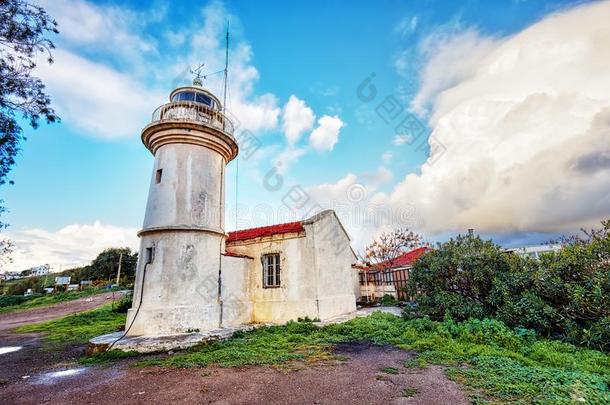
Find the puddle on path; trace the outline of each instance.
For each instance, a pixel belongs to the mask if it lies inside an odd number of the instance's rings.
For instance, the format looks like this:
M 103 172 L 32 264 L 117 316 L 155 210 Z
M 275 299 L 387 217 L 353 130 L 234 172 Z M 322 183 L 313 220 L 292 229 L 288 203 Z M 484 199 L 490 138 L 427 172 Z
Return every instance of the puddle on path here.
M 85 372 L 88 368 L 82 367 L 83 368 L 68 369 L 45 373 L 40 375 L 35 378 L 33 382 L 37 384 L 53 384 L 58 380 L 64 378 L 74 376 Z
M 4 347 L 0 347 L 0 355 L 1 355 L 18 351 L 22 349 L 22 346 L 2 346 Z

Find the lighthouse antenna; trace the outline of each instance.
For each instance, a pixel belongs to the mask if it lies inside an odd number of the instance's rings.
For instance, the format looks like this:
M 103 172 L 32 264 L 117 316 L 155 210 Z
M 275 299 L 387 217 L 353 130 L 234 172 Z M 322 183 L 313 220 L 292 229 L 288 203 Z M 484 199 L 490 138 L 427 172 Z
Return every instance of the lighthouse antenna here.
M 225 57 L 224 81 L 223 103 L 223 112 L 226 112 L 226 101 L 227 91 L 228 69 L 228 63 L 229 41 L 229 21 L 227 20 L 226 40 Z
M 202 82 L 201 77 L 205 78 L 205 76 L 203 76 L 201 72 L 202 72 L 204 65 L 205 64 L 201 63 L 194 69 L 190 69 L 190 72 L 195 75 L 194 79 L 193 80 L 193 85 L 202 87 Z

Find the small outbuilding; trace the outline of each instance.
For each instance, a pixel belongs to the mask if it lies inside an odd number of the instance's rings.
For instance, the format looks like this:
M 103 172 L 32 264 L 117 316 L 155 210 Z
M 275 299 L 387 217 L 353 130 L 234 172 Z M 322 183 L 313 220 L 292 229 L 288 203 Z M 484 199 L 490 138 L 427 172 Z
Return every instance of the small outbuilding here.
M 424 247 L 420 247 L 396 257 L 391 263 L 387 262 L 382 262 L 375 265 L 354 265 L 353 268 L 358 273 L 360 288 L 360 296 L 365 301 L 374 301 L 388 295 L 398 300 L 403 301 L 409 299 L 406 289 L 409 277 L 409 273 L 414 263 L 430 248 Z

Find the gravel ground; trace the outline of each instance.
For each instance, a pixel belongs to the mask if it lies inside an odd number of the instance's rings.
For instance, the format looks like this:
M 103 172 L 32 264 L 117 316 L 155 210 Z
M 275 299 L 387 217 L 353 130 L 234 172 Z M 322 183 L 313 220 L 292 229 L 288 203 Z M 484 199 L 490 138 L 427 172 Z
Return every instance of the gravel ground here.
M 168 369 L 156 367 L 139 368 L 131 367 L 128 361 L 108 367 L 61 367 L 46 373 L 39 373 L 0 388 L 3 404 L 31 404 L 50 403 L 73 404 L 89 403 L 93 404 L 196 403 L 225 404 L 337 404 L 467 404 L 468 400 L 456 384 L 445 377 L 442 368 L 433 366 L 423 370 L 404 368 L 403 362 L 414 355 L 396 348 L 373 346 L 367 343 L 340 344 L 335 351 L 345 356 L 345 360 L 313 364 L 292 363 L 288 366 L 280 367 L 263 366 L 235 368 L 220 368 Z M 387 367 L 398 369 L 398 374 L 389 374 L 380 370 Z

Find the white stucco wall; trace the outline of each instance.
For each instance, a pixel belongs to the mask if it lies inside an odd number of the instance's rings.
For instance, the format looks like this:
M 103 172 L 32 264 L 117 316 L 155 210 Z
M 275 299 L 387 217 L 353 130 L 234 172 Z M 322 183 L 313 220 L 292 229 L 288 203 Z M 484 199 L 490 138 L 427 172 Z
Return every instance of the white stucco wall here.
M 280 323 L 306 316 L 317 317 L 317 303 L 315 297 L 315 287 L 313 273 L 313 264 L 312 249 L 307 247 L 307 239 L 297 234 L 284 234 L 253 242 L 253 241 L 232 245 L 228 248 L 234 252 L 247 255 L 255 258 L 251 262 L 248 280 L 249 292 L 252 305 L 252 322 L 263 323 L 267 322 Z M 263 288 L 263 279 L 262 256 L 270 253 L 280 253 L 281 285 L 276 288 Z
M 339 315 L 356 311 L 356 292 L 357 274 L 353 271 L 351 266 L 355 263 L 356 258 L 350 246 L 350 240 L 333 211 L 328 210 L 323 212 L 314 218 L 305 222 L 305 228 L 306 234 L 313 248 L 319 311 L 319 318 L 323 320 Z
M 249 276 L 254 260 L 249 258 L 234 257 L 223 255 L 221 259 L 222 261 L 221 283 L 222 315 L 222 326 L 224 327 L 250 323 L 252 322 L 252 302 L 250 296 Z
M 151 178 L 143 229 L 174 226 L 202 227 L 219 232 L 223 232 L 224 214 L 221 204 L 224 199 L 224 158 L 218 153 L 207 148 L 188 144 L 168 144 L 160 147 L 156 152 L 153 171 Z M 156 179 L 158 170 L 162 170 L 161 180 L 158 184 Z
M 134 292 L 134 301 L 133 308 L 129 310 L 126 326 L 131 326 L 127 335 L 161 335 L 198 330 L 202 331 L 219 328 L 220 318 L 220 307 L 218 299 L 218 276 L 222 236 L 212 234 L 184 231 L 186 232 L 155 232 L 142 235 Z M 145 265 L 146 248 L 155 246 L 155 257 L 151 264 Z M 132 321 L 137 311 L 138 315 L 132 325 Z

